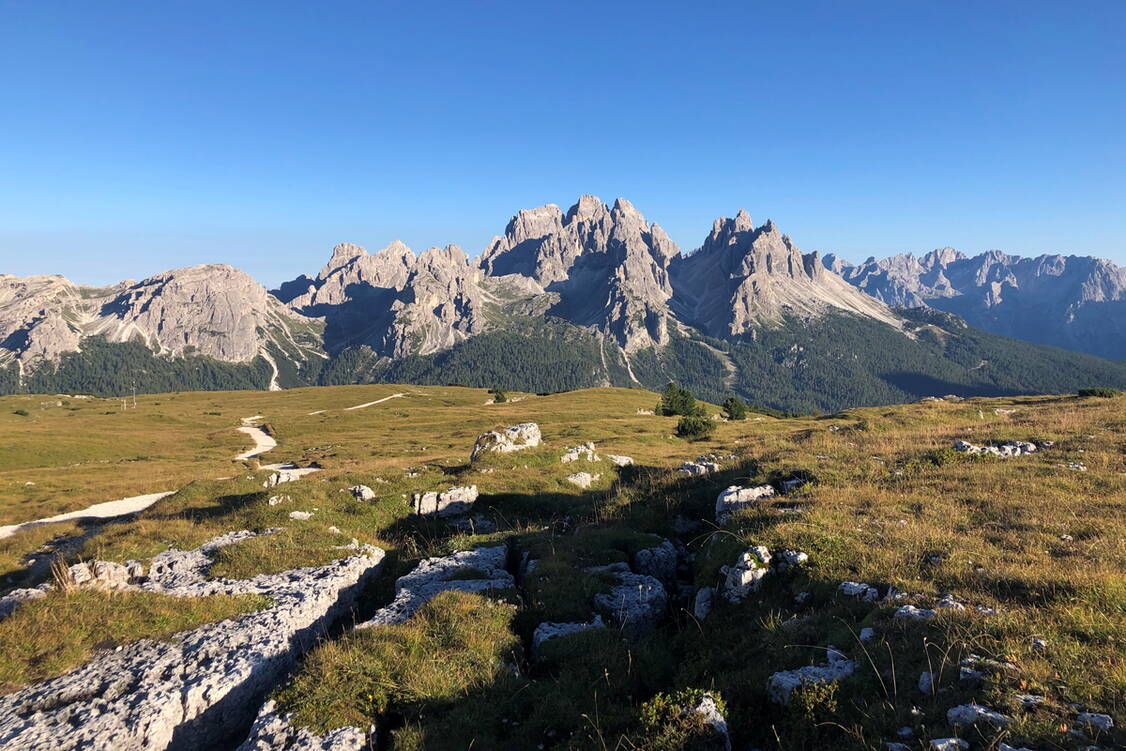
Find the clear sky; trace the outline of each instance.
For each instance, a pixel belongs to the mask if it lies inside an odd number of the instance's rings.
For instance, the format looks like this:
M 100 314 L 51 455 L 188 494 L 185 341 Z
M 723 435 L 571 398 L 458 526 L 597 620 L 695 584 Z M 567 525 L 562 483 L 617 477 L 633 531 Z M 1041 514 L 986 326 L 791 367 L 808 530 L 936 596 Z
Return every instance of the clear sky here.
M 0 274 L 63 273 L 80 282 L 100 284 L 194 263 L 228 261 L 269 284 L 320 268 L 336 242 L 352 241 L 374 250 L 397 238 L 417 249 L 454 242 L 475 256 L 517 209 L 551 202 L 566 207 L 581 193 L 627 197 L 686 250 L 698 246 L 715 217 L 746 208 L 758 224 L 771 217 L 804 250 L 836 251 L 851 259 L 951 245 L 972 253 L 994 248 L 1025 255 L 1052 252 L 1101 255 L 1126 265 L 1126 2 L 906 0 L 801 2 L 324 2 L 173 0 L 0 0 Z

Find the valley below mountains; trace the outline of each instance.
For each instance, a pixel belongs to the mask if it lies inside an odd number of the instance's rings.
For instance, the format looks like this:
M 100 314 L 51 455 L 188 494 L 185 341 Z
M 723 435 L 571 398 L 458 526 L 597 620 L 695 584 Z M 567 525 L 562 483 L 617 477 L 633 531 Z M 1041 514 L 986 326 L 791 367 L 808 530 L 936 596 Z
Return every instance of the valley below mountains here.
M 610 205 L 584 195 L 566 211 L 552 204 L 519 212 L 475 259 L 455 245 L 416 252 L 397 241 L 371 254 L 356 244 L 339 244 L 316 276 L 303 275 L 269 292 L 243 272 L 224 264 L 188 267 L 102 289 L 82 287 L 58 276 L 0 277 L 0 393 L 88 392 L 101 395 L 188 390 L 269 389 L 376 382 L 449 383 L 544 393 L 597 386 L 657 388 L 675 380 L 714 402 L 734 393 L 764 407 L 795 411 L 829 410 L 951 394 L 970 396 L 1065 392 L 1088 386 L 1126 387 L 1126 300 L 1126 271 L 1100 259 L 1053 256 L 1023 259 L 994 252 L 970 259 L 950 249 L 852 265 L 834 257 L 804 252 L 770 220 L 757 226 L 745 211 L 716 220 L 699 248 L 684 254 L 660 227 L 622 198 Z

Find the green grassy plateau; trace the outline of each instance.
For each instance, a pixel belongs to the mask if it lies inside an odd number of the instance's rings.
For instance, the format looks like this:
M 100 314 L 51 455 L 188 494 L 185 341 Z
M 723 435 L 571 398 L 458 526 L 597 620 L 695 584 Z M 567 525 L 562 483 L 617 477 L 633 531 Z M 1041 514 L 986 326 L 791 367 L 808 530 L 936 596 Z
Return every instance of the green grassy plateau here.
M 286 529 L 222 549 L 210 574 L 233 578 L 321 563 L 346 554 L 333 547 L 353 537 L 389 551 L 382 582 L 365 594 L 361 610 L 372 611 L 390 599 L 392 582 L 420 558 L 500 540 L 542 562 L 520 589 L 484 595 L 443 594 L 400 626 L 349 632 L 321 643 L 275 696 L 297 722 L 321 730 L 342 725 L 377 726 L 389 749 L 693 749 L 705 733 L 677 713 L 678 698 L 710 692 L 722 701 L 735 749 L 883 749 L 901 727 L 912 727 L 911 750 L 953 733 L 944 719 L 948 708 L 975 700 L 1014 718 L 1007 727 L 961 730 L 974 750 L 1011 746 L 1075 751 L 1092 742 L 1073 733 L 1077 711 L 1109 713 L 1119 727 L 1092 740 L 1103 749 L 1123 743 L 1126 720 L 1126 397 L 1055 396 L 951 400 L 855 409 L 827 416 L 718 421 L 710 439 L 693 443 L 674 436 L 677 418 L 649 415 L 659 396 L 643 390 L 595 389 L 541 396 L 513 393 L 499 405 L 481 388 L 375 385 L 284 390 L 145 395 L 123 412 L 121 399 L 27 396 L 0 397 L 0 524 L 20 523 L 127 496 L 180 489 L 130 518 L 39 526 L 0 540 L 0 583 L 6 589 L 42 582 L 51 572 L 27 559 L 144 559 L 172 546 L 187 549 L 231 529 Z M 585 569 L 622 560 L 663 538 L 683 543 L 688 553 L 685 583 L 711 587 L 750 545 L 805 551 L 809 563 L 766 579 L 762 591 L 735 605 L 722 602 L 702 621 L 681 600 L 655 634 L 632 644 L 608 629 L 550 640 L 536 661 L 529 657 L 530 634 L 540 622 L 589 620 L 592 596 L 609 588 L 608 577 Z M 52 594 L 0 622 L 0 687 L 7 690 L 70 669 L 106 645 L 171 632 L 261 606 L 260 601 L 215 598 L 171 614 L 161 598 L 83 591 Z M 470 483 L 482 492 L 473 512 L 495 523 L 498 531 L 479 536 L 411 515 L 410 494 Z M 786 707 L 769 700 L 766 683 L 773 672 L 823 663 L 830 644 L 857 662 L 856 673 L 834 684 L 804 687 Z M 924 622 L 893 620 L 896 604 L 867 604 L 837 591 L 844 580 L 936 599 L 948 593 L 968 606 Z M 251 441 L 235 428 L 256 414 L 280 444 L 259 460 L 320 466 L 321 471 L 267 491 L 258 460 L 232 461 Z M 730 484 L 759 485 L 797 477 L 806 484 L 741 512 L 721 528 L 712 523 L 716 495 Z M 488 429 L 528 421 L 540 424 L 542 447 L 468 463 L 475 437 Z M 1031 455 L 1004 459 L 963 455 L 949 448 L 956 441 L 1052 440 L 1055 447 Z M 559 462 L 563 448 L 592 440 L 600 453 L 632 456 L 636 466 Z M 731 457 L 716 474 L 692 478 L 674 471 L 682 462 L 712 452 Z M 959 663 L 971 654 L 1008 664 L 960 682 Z M 921 671 L 937 672 L 942 691 L 924 695 L 916 685 Z M 564 479 L 579 469 L 602 475 L 584 491 Z M 342 490 L 358 483 L 375 489 L 376 501 L 359 501 Z M 1018 695 L 1042 695 L 1044 702 L 1025 708 Z M 307 521 L 289 519 L 293 509 L 314 512 Z M 271 507 L 267 499 L 280 493 L 292 499 Z M 876 629 L 875 639 L 859 641 L 865 627 Z

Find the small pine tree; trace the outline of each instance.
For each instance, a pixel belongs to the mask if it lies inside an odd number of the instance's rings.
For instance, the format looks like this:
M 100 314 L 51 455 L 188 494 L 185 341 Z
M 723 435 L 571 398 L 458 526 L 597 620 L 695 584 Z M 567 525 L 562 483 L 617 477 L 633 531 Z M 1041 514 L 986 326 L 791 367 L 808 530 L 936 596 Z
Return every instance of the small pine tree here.
M 686 389 L 680 387 L 673 383 L 669 383 L 664 392 L 655 410 L 657 415 L 672 416 L 678 415 L 685 416 L 693 416 L 702 414 L 702 410 L 696 403 L 694 396 Z
M 503 403 L 507 401 L 506 394 L 502 390 L 498 389 L 492 389 L 488 392 L 493 395 L 494 399 L 494 403 Z
M 725 417 L 729 420 L 746 420 L 748 412 L 747 406 L 743 401 L 734 396 L 729 398 L 723 403 L 722 407 Z

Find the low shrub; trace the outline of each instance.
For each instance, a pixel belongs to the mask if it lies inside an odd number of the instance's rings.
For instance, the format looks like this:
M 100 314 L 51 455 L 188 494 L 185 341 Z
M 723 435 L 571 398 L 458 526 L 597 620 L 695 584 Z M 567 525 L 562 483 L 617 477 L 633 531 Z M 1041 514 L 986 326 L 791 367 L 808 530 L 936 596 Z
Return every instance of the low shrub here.
M 702 440 L 711 436 L 715 430 L 715 424 L 710 418 L 696 415 L 682 417 L 678 422 L 676 429 L 676 434 L 680 437 L 692 440 Z

